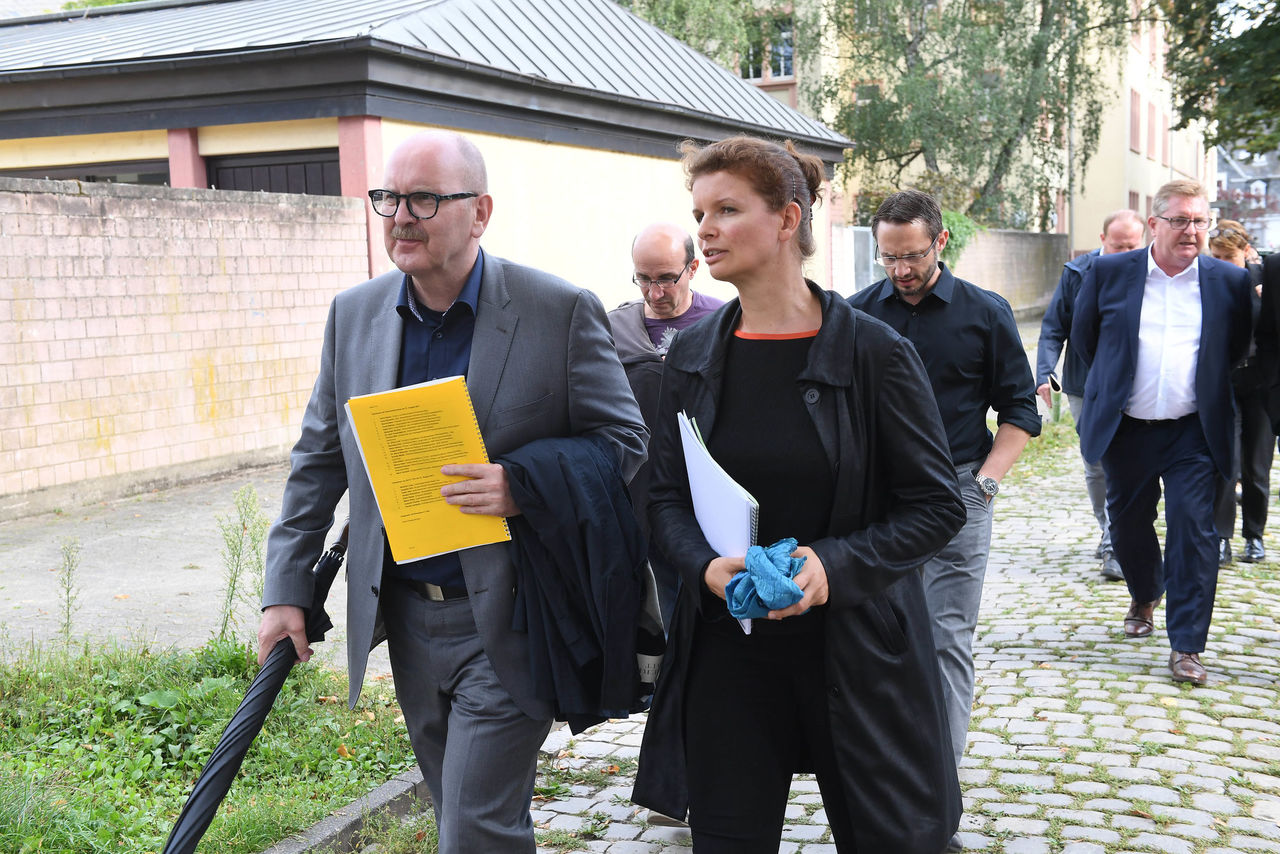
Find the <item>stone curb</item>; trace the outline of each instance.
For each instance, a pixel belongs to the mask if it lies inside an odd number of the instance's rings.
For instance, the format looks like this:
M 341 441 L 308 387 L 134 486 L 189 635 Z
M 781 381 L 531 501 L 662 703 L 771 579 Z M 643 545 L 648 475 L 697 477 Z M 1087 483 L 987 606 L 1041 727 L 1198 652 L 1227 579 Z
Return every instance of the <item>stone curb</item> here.
M 265 850 L 260 854 L 304 854 L 326 847 L 330 850 L 348 852 L 353 851 L 353 839 L 371 817 L 381 815 L 404 816 L 412 811 L 424 809 L 431 801 L 420 770 L 415 768 L 394 778 L 323 819 L 299 835 L 292 836 Z

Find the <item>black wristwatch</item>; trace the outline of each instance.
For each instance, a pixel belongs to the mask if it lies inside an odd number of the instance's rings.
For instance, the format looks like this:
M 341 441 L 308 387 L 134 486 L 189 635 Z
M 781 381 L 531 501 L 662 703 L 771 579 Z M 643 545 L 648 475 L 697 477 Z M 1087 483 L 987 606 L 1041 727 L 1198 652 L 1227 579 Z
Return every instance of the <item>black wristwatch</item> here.
M 997 480 L 991 477 L 975 473 L 974 477 L 981 491 L 990 499 L 999 493 L 999 484 Z

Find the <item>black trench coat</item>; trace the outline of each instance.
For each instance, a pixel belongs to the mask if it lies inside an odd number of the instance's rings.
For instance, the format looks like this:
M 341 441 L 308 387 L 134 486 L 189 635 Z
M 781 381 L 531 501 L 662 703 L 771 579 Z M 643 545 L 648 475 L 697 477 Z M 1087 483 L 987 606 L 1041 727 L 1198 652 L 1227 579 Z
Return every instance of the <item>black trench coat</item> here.
M 958 825 L 962 809 L 934 646 L 919 568 L 961 528 L 966 514 L 930 383 L 914 347 L 890 328 L 810 283 L 821 301 L 823 321 L 795 391 L 804 399 L 837 480 L 828 536 L 810 544 L 827 569 L 830 596 L 825 624 L 825 663 L 832 733 L 856 833 L 850 849 L 873 854 L 939 854 Z M 728 340 L 741 317 L 736 299 L 678 336 L 667 356 L 651 458 L 653 465 L 650 517 L 655 542 L 680 570 L 684 586 L 673 620 L 667 655 L 645 731 L 633 801 L 667 815 L 684 816 L 688 803 L 684 761 L 684 687 L 704 567 L 715 556 L 694 519 L 675 415 L 681 409 L 695 417 L 704 436 L 713 430 Z

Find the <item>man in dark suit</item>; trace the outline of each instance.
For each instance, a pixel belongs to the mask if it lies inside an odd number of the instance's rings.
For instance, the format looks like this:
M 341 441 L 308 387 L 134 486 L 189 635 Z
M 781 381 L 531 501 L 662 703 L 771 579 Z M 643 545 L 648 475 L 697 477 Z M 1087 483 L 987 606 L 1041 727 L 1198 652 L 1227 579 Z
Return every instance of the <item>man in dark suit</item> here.
M 1280 253 L 1272 253 L 1262 258 L 1262 288 L 1260 312 L 1255 336 L 1256 346 L 1256 357 L 1261 382 L 1265 391 L 1267 408 L 1273 431 L 1280 436 Z
M 1100 255 L 1131 251 L 1141 246 L 1145 233 L 1145 222 L 1136 211 L 1121 208 L 1104 218 L 1099 248 L 1071 260 L 1065 264 L 1061 276 L 1042 321 L 1038 344 L 1036 368 L 1037 394 L 1048 408 L 1051 404 L 1051 378 L 1065 346 L 1060 391 L 1067 400 L 1074 422 L 1079 420 L 1088 369 L 1068 339 L 1075 300 L 1086 271 Z M 1101 465 L 1085 461 L 1084 466 L 1086 489 L 1101 535 L 1094 556 L 1102 562 L 1101 573 L 1109 581 L 1123 581 L 1123 573 L 1112 549 L 1106 507 L 1106 480 Z
M 1201 254 L 1210 222 L 1209 206 L 1201 184 L 1176 180 L 1159 188 L 1148 221 L 1153 243 L 1146 249 L 1099 257 L 1086 275 L 1077 301 L 1070 338 L 1090 367 L 1080 425 L 1081 451 L 1087 461 L 1101 460 L 1107 479 L 1112 542 L 1132 598 L 1123 626 L 1127 637 L 1140 638 L 1152 634 L 1154 607 L 1166 593 L 1166 629 L 1172 649 L 1169 664 L 1174 680 L 1203 685 L 1208 676 L 1198 656 L 1204 650 L 1214 602 L 1218 564 L 1214 503 L 1220 479 L 1230 476 L 1234 434 L 1230 370 L 1247 352 L 1252 325 L 1247 272 Z M 1162 479 L 1165 489 L 1167 540 L 1163 559 L 1154 526 Z
M 493 209 L 483 158 L 473 144 L 455 133 L 422 133 L 408 139 L 393 152 L 386 166 L 384 188 L 369 192 L 375 212 L 384 217 L 384 240 L 395 270 L 336 295 L 330 309 L 317 379 L 294 451 L 281 512 L 269 535 L 259 657 L 287 635 L 305 661 L 309 656 L 301 611 L 313 598 L 309 567 L 319 553 L 337 501 L 350 490 L 351 533 L 347 556 L 349 703 L 358 698 L 371 645 L 387 638 L 396 691 L 437 818 L 440 854 L 535 851 L 530 809 L 537 752 L 551 725 L 552 706 L 534 693 L 527 634 L 512 629 L 516 576 L 506 542 L 396 565 L 385 543 L 378 509 L 344 407 L 350 397 L 463 373 L 491 460 L 546 437 L 592 436 L 605 441 L 628 478 L 643 461 L 647 432 L 612 344 L 603 307 L 595 296 L 548 274 L 483 253 L 479 244 Z M 467 513 L 517 516 L 505 469 L 499 463 L 444 465 L 443 474 L 461 478 L 441 488 L 447 502 Z

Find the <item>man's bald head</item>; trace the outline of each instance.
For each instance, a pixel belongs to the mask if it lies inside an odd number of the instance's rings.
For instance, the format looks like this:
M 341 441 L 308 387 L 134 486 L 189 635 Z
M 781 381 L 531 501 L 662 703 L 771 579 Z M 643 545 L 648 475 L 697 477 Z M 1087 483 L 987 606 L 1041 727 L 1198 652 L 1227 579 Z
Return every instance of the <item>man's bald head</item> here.
M 1102 247 L 1101 254 L 1114 254 L 1133 250 L 1142 246 L 1145 233 L 1145 223 L 1138 213 L 1130 209 L 1120 209 L 1110 214 L 1104 219 L 1103 228 L 1100 238 Z
M 690 283 L 699 263 L 695 256 L 693 238 L 681 227 L 668 223 L 654 223 L 644 228 L 633 240 L 632 251 L 634 281 L 640 286 L 645 303 L 645 315 L 653 319 L 666 319 L 676 317 L 688 310 L 692 303 Z

